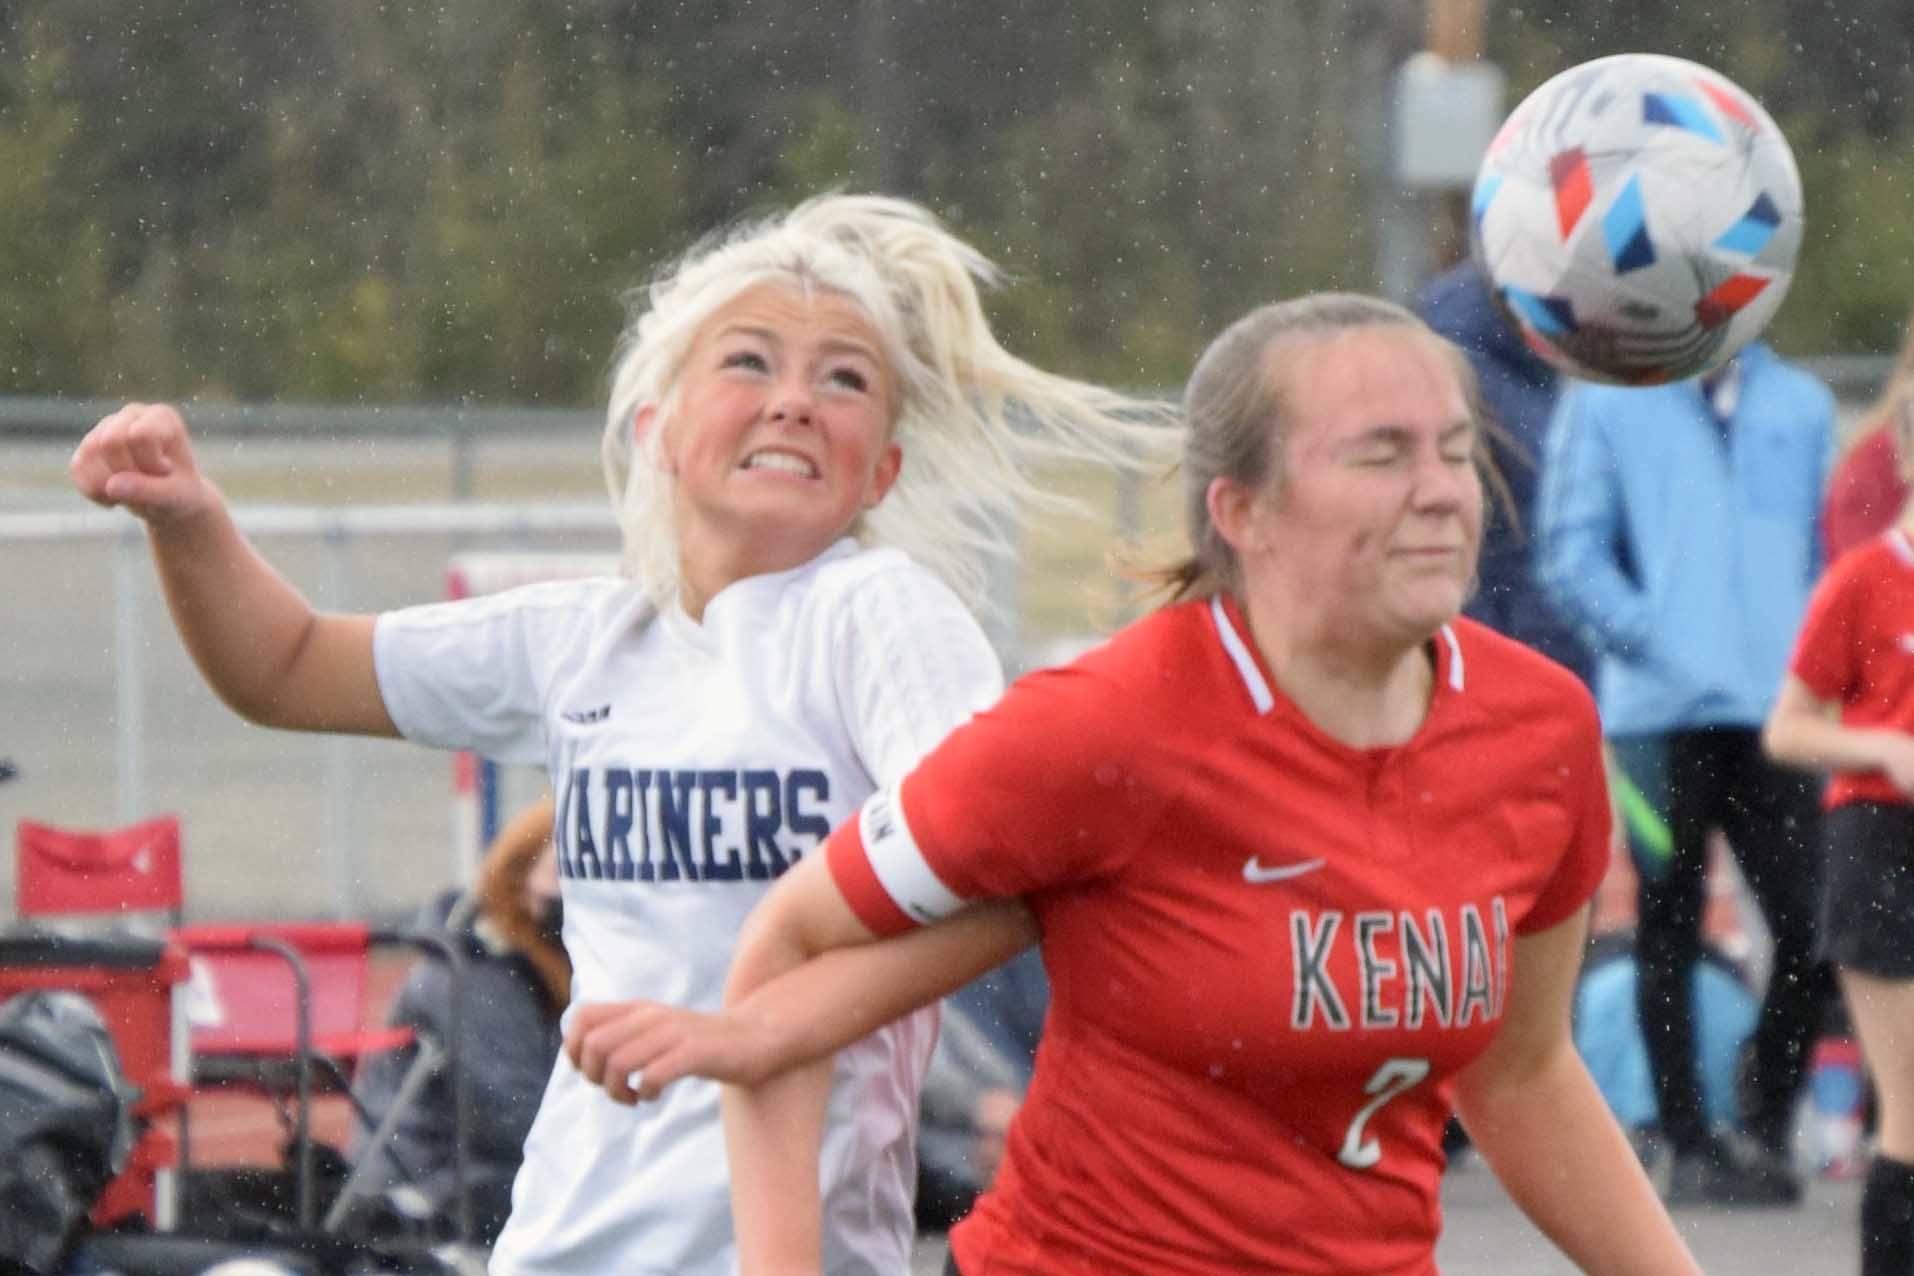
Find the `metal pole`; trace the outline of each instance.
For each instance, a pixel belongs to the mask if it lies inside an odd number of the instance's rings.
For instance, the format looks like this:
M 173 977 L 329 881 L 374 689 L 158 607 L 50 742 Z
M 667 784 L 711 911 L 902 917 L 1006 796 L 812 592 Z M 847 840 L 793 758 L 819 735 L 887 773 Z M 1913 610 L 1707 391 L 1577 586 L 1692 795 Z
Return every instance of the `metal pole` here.
M 305 960 L 291 943 L 272 935 L 253 934 L 249 941 L 251 947 L 274 953 L 287 963 L 294 984 L 295 1008 L 297 1116 L 294 1133 L 297 1220 L 301 1232 L 311 1232 L 315 1213 L 315 1162 L 310 1124 L 313 1093 L 312 1074 L 313 1054 L 311 990 Z
M 1488 0 L 1430 0 L 1425 31 L 1425 48 L 1451 64 L 1481 61 L 1484 56 Z M 1465 188 L 1441 191 L 1426 203 L 1430 261 L 1436 270 L 1447 269 L 1467 256 L 1469 240 L 1468 192 Z
M 1483 55 L 1487 0 L 1431 0 L 1426 15 L 1425 48 L 1450 62 L 1477 60 Z
M 451 481 L 453 502 L 460 503 L 469 502 L 473 497 L 476 443 L 475 433 L 468 418 L 461 412 L 454 412 L 450 426 L 452 467 Z
M 334 915 L 347 919 L 358 916 L 361 898 L 361 869 L 357 831 L 356 771 L 352 742 L 342 735 L 328 736 L 325 747 L 328 858 L 332 868 Z M 327 528 L 322 539 L 323 565 L 320 600 L 325 610 L 336 611 L 344 609 L 349 591 L 347 558 L 352 536 L 343 522 L 335 520 Z
M 146 815 L 146 790 L 143 753 L 143 639 L 140 594 L 146 571 L 145 537 L 140 524 L 128 518 L 117 539 L 114 559 L 116 668 L 115 756 L 119 821 L 124 824 L 134 823 Z

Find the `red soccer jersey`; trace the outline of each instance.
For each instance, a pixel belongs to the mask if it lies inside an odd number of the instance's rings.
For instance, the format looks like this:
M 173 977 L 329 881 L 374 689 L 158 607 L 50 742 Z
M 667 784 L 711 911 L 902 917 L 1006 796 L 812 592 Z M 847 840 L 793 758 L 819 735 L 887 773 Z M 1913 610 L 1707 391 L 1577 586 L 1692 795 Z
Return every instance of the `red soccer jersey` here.
M 1914 546 L 1901 528 L 1894 528 L 1844 555 L 1824 576 L 1810 600 L 1791 663 L 1791 671 L 1816 697 L 1839 703 L 1841 723 L 1853 728 L 1888 728 L 1914 733 Z M 1908 800 L 1879 770 L 1835 772 L 1826 790 L 1823 803 L 1828 809 L 1851 801 L 1904 802 Z
M 1451 1076 L 1489 1043 L 1508 994 L 1512 937 L 1564 921 L 1589 899 L 1608 862 L 1609 814 L 1595 708 L 1573 675 L 1486 628 L 1461 620 L 1431 641 L 1435 688 L 1426 722 L 1402 747 L 1359 751 L 1332 740 L 1274 688 L 1235 604 L 1219 600 L 1166 608 L 1070 666 L 1021 679 L 1001 703 L 954 733 L 890 794 L 881 792 L 828 842 L 829 865 L 852 906 L 872 928 L 891 933 L 977 897 L 1024 895 L 1039 921 L 1053 997 L 1031 1087 L 994 1187 L 952 1237 L 956 1258 L 970 1276 L 1009 1274 L 1432 1273 Z

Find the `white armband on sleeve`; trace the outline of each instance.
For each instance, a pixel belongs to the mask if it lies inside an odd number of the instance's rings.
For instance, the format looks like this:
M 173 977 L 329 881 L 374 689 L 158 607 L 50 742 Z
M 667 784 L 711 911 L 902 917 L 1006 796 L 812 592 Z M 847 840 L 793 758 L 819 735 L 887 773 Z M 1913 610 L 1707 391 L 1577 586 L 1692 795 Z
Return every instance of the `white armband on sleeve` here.
M 928 924 L 958 912 L 967 902 L 949 889 L 927 862 L 904 816 L 897 784 L 872 793 L 859 812 L 859 830 L 864 852 L 875 876 L 896 906 L 916 922 Z

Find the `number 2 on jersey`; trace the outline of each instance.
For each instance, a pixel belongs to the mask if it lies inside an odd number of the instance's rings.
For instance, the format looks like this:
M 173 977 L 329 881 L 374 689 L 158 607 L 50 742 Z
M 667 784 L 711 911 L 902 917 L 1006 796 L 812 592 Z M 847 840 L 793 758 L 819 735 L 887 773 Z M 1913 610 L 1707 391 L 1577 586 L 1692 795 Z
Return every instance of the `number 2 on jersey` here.
M 1382 1064 L 1365 1085 L 1364 1092 L 1372 1097 L 1361 1108 L 1350 1123 L 1338 1154 L 1340 1163 L 1352 1169 L 1367 1170 L 1381 1160 L 1382 1152 L 1378 1139 L 1363 1137 L 1367 1124 L 1383 1106 L 1424 1079 L 1430 1071 L 1429 1061 L 1421 1058 L 1392 1058 Z

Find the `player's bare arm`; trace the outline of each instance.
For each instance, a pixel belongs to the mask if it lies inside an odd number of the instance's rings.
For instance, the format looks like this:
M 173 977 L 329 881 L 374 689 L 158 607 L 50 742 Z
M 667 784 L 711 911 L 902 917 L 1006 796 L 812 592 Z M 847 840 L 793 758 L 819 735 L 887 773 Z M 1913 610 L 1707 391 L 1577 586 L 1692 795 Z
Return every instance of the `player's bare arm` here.
M 239 714 L 258 724 L 288 728 L 390 736 L 397 734 L 377 687 L 372 650 L 373 617 L 319 614 L 243 537 L 218 489 L 198 469 L 183 417 L 171 406 L 131 403 L 97 423 L 77 448 L 69 468 L 76 489 L 99 505 L 123 507 L 145 521 L 169 610 L 192 658 L 215 692 Z
M 1486 1051 L 1457 1077 L 1457 1109 L 1478 1148 L 1517 1204 L 1581 1270 L 1595 1276 L 1670 1276 L 1701 1271 L 1670 1221 L 1631 1148 L 1574 1048 L 1569 1017 L 1587 926 L 1587 908 L 1550 929 L 1515 939 L 1511 990 L 1501 1029 Z
M 1849 727 L 1839 720 L 1837 702 L 1819 699 L 1797 676 L 1788 675 L 1762 732 L 1763 748 L 1779 762 L 1807 769 L 1881 772 L 1903 793 L 1914 797 L 1914 738 L 1893 729 Z
M 580 1006 L 567 1022 L 566 1051 L 581 1072 L 621 1104 L 654 1099 L 670 1083 L 690 1075 L 750 1087 L 839 1050 L 891 1021 L 943 997 L 1015 955 L 1038 938 L 1034 920 L 1019 900 L 978 903 L 943 922 L 882 940 L 821 953 L 764 980 L 718 1013 L 705 1013 L 641 1000 Z M 827 888 L 837 891 L 827 873 L 819 873 Z M 764 908 L 784 889 L 781 882 Z M 785 881 L 805 871 L 801 865 Z

